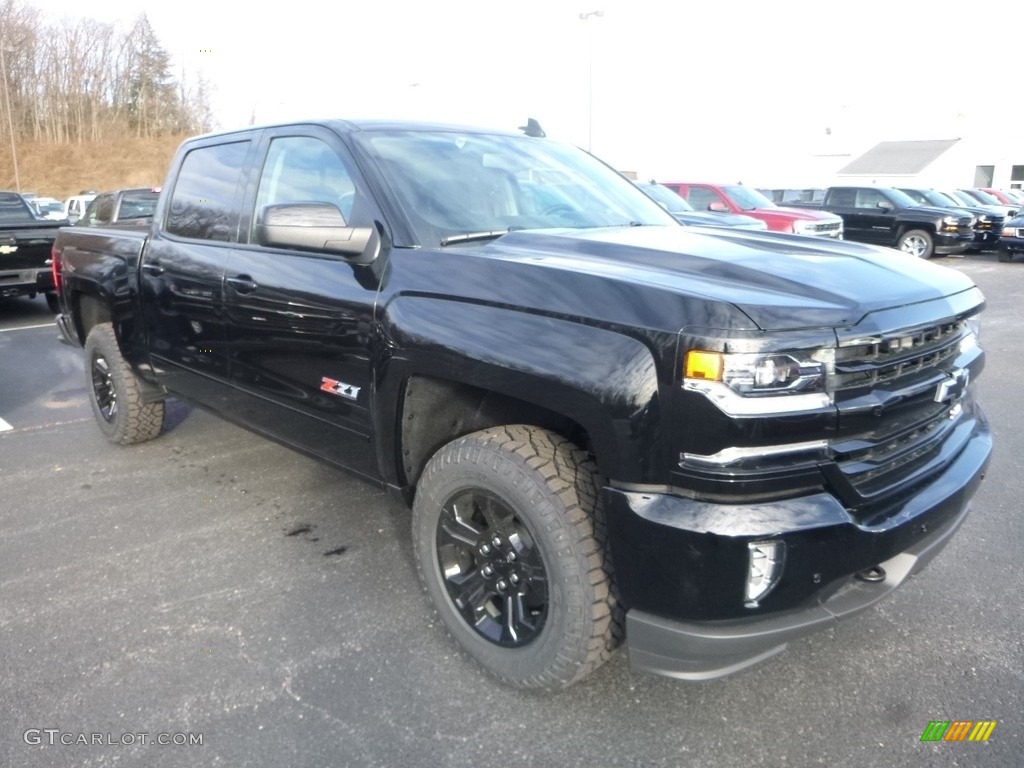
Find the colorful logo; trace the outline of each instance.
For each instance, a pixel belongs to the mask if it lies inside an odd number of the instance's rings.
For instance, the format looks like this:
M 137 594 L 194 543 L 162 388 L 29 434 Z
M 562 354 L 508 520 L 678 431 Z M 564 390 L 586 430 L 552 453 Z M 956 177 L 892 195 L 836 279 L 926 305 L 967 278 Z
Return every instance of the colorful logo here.
M 976 741 L 983 742 L 988 740 L 997 724 L 995 720 L 985 720 L 981 721 L 930 721 L 919 740 L 923 742 L 950 741 Z

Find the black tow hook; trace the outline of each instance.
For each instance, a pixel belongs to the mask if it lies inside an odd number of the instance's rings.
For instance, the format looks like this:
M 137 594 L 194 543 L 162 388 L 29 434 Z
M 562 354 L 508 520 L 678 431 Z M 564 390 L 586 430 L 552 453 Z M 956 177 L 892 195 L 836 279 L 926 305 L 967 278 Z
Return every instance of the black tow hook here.
M 863 582 L 870 583 L 882 583 L 886 578 L 886 571 L 879 565 L 869 568 L 855 574 L 855 578 Z

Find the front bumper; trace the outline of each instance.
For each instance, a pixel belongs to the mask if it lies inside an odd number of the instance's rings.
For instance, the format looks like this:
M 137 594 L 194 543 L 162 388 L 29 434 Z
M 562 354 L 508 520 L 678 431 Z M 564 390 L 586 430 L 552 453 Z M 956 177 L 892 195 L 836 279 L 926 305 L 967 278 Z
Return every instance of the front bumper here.
M 974 234 L 973 231 L 967 234 L 945 233 L 937 233 L 934 240 L 934 253 L 942 255 L 952 255 L 962 253 L 974 245 Z
M 998 245 L 998 249 L 1008 253 L 1020 253 L 1024 252 L 1024 238 L 1004 238 L 999 239 Z
M 973 247 L 991 248 L 996 246 L 1000 240 L 1000 234 L 999 230 L 993 230 L 976 230 L 974 236 L 973 243 Z
M 681 679 L 705 680 L 732 674 L 782 651 L 789 641 L 827 628 L 870 607 L 919 571 L 946 545 L 968 514 L 968 505 L 985 472 L 991 451 L 991 436 L 983 419 L 971 440 L 954 461 L 883 520 L 873 525 L 862 525 L 829 493 L 758 505 L 711 504 L 669 495 L 605 488 L 605 505 L 612 558 L 621 599 L 626 608 L 626 638 L 633 668 Z M 743 599 L 749 541 L 768 538 L 785 541 L 788 554 L 782 580 L 760 605 L 745 607 Z M 880 564 L 887 576 L 881 583 L 863 583 L 855 575 Z

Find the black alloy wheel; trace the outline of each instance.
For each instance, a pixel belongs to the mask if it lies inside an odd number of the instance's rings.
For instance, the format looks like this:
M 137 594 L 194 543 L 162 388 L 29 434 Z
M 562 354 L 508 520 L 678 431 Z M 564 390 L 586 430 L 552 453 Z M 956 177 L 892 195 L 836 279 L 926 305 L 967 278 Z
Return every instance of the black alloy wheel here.
M 475 489 L 453 495 L 444 505 L 438 521 L 436 541 L 438 562 L 448 594 L 468 625 L 484 638 L 498 645 L 513 648 L 528 644 L 538 636 L 544 625 L 548 610 L 548 576 L 540 552 L 525 525 L 505 503 L 490 493 Z
M 105 358 L 97 351 L 93 356 L 91 367 L 91 378 L 94 398 L 99 416 L 107 423 L 113 423 L 117 414 L 117 396 L 112 374 L 110 367 Z

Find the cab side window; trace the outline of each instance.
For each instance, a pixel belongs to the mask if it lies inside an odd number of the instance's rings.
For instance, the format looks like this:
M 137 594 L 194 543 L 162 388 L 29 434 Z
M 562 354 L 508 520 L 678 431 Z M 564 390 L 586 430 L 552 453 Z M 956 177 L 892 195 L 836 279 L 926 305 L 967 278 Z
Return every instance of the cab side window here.
M 838 207 L 855 207 L 856 197 L 856 189 L 836 188 L 830 194 L 829 200 L 832 205 Z
M 713 191 L 705 188 L 697 187 L 689 187 L 686 196 L 687 202 L 697 211 L 708 211 L 710 203 L 721 202 L 719 196 Z
M 356 194 L 351 174 L 337 153 L 322 140 L 312 137 L 283 137 L 272 140 L 262 174 L 257 195 L 254 224 L 262 218 L 262 211 L 266 206 L 287 203 L 324 203 L 337 206 L 346 222 L 350 221 Z
M 856 208 L 875 209 L 881 201 L 886 199 L 879 191 L 871 189 L 862 189 L 857 191 Z
M 182 163 L 173 192 L 166 227 L 168 233 L 186 238 L 230 242 L 236 240 L 240 216 L 240 204 L 238 198 L 239 183 L 249 145 L 247 141 L 201 147 L 191 150 Z

